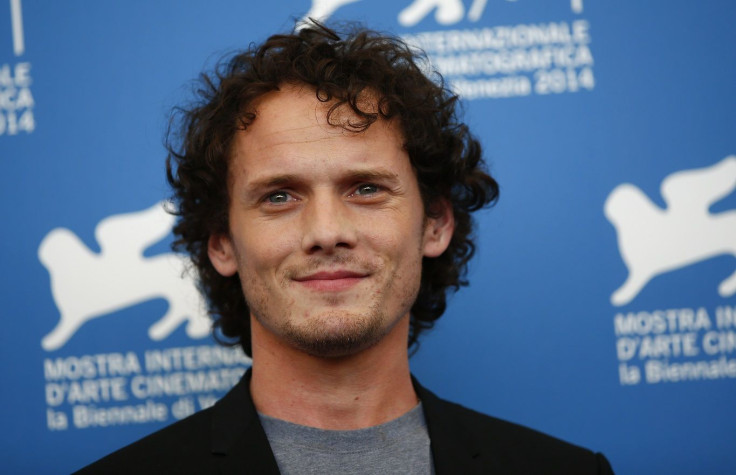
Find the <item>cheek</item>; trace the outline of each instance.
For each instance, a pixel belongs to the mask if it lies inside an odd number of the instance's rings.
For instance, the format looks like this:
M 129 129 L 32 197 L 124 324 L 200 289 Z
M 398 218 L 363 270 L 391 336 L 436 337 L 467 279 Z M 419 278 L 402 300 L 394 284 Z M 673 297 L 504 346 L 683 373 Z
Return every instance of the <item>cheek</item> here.
M 240 240 L 239 252 L 242 267 L 261 272 L 265 270 L 276 270 L 282 261 L 297 248 L 299 241 L 292 229 L 266 229 L 262 226 L 252 226 L 247 233 L 243 233 Z
M 378 216 L 373 215 L 364 220 L 359 227 L 361 234 L 374 242 L 378 242 L 382 244 L 386 247 L 401 248 L 413 247 L 413 243 L 419 243 L 423 239 L 424 229 L 424 225 L 423 208 L 415 206 L 410 207 L 406 206 L 389 213 L 385 213 Z
M 382 232 L 377 231 L 369 235 L 365 234 L 367 240 L 371 242 L 375 254 L 381 258 L 381 265 L 392 269 L 391 272 L 396 278 L 409 281 L 413 280 L 413 275 L 421 273 L 423 230 L 420 224 L 414 223 L 407 219 L 406 221 L 387 222 L 383 221 Z

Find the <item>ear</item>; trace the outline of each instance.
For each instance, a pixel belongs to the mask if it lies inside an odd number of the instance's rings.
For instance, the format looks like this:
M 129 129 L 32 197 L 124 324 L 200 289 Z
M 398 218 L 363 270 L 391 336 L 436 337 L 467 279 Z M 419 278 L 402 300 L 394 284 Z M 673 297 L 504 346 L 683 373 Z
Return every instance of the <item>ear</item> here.
M 218 272 L 225 277 L 229 277 L 233 275 L 237 272 L 238 268 L 236 256 L 230 237 L 224 234 L 214 234 L 209 236 L 208 245 L 208 255 L 212 264 Z
M 455 226 L 453 210 L 449 202 L 444 198 L 440 198 L 432 205 L 430 210 L 432 217 L 426 218 L 423 245 L 423 255 L 426 257 L 437 257 L 443 253 L 448 247 L 454 232 Z

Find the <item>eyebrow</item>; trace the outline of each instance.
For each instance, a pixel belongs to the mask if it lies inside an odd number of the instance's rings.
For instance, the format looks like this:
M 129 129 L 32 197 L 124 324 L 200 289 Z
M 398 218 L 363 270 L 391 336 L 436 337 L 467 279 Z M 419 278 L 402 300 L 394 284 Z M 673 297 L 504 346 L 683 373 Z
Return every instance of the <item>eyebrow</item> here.
M 257 180 L 248 184 L 248 188 L 254 190 L 258 190 L 266 188 L 276 187 L 297 181 L 300 179 L 295 175 L 287 174 L 283 174 L 265 178 L 260 180 Z
M 383 169 L 372 169 L 370 170 L 358 170 L 346 173 L 340 179 L 340 181 L 363 181 L 370 182 L 374 181 L 383 182 L 387 182 L 392 185 L 398 184 L 399 179 L 396 173 Z M 280 174 L 251 182 L 248 186 L 249 189 L 254 191 L 281 186 L 297 182 L 304 181 L 300 176 L 292 174 Z
M 397 174 L 384 169 L 376 169 L 374 170 L 369 170 L 357 171 L 346 174 L 344 178 L 347 181 L 364 181 L 369 182 L 373 181 L 398 183 L 399 179 Z

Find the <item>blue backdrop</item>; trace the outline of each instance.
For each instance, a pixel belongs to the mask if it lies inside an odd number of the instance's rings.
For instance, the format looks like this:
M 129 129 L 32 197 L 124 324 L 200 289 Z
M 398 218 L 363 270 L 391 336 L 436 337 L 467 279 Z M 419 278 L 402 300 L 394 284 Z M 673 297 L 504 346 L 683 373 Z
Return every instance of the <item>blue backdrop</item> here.
M 509 419 L 605 453 L 618 473 L 727 473 L 736 465 L 733 400 L 736 395 L 736 221 L 736 94 L 736 5 L 729 0 L 690 1 L 488 0 L 290 0 L 277 3 L 236 1 L 10 2 L 0 9 L 0 183 L 2 245 L 0 354 L 2 358 L 0 461 L 4 473 L 66 473 L 215 401 L 250 364 L 238 351 L 218 349 L 207 332 L 191 277 L 180 278 L 185 259 L 168 250 L 170 222 L 157 204 L 167 197 L 162 141 L 170 108 L 190 97 L 191 80 L 227 52 L 287 29 L 309 12 L 316 17 L 363 21 L 375 28 L 391 31 L 422 47 L 464 100 L 466 118 L 483 142 L 490 167 L 501 183 L 501 201 L 495 209 L 479 213 L 478 252 L 470 273 L 471 285 L 452 298 L 448 311 L 411 361 L 416 376 L 437 394 L 498 417 Z

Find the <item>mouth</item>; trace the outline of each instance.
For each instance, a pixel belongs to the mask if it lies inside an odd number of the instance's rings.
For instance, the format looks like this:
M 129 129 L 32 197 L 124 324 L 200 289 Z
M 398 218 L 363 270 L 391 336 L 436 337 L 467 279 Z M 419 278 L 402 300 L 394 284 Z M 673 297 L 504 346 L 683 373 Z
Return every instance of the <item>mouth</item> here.
M 339 270 L 335 271 L 322 271 L 302 276 L 295 277 L 293 280 L 303 286 L 311 290 L 326 292 L 337 292 L 349 289 L 356 285 L 368 276 L 369 274 L 344 270 Z

